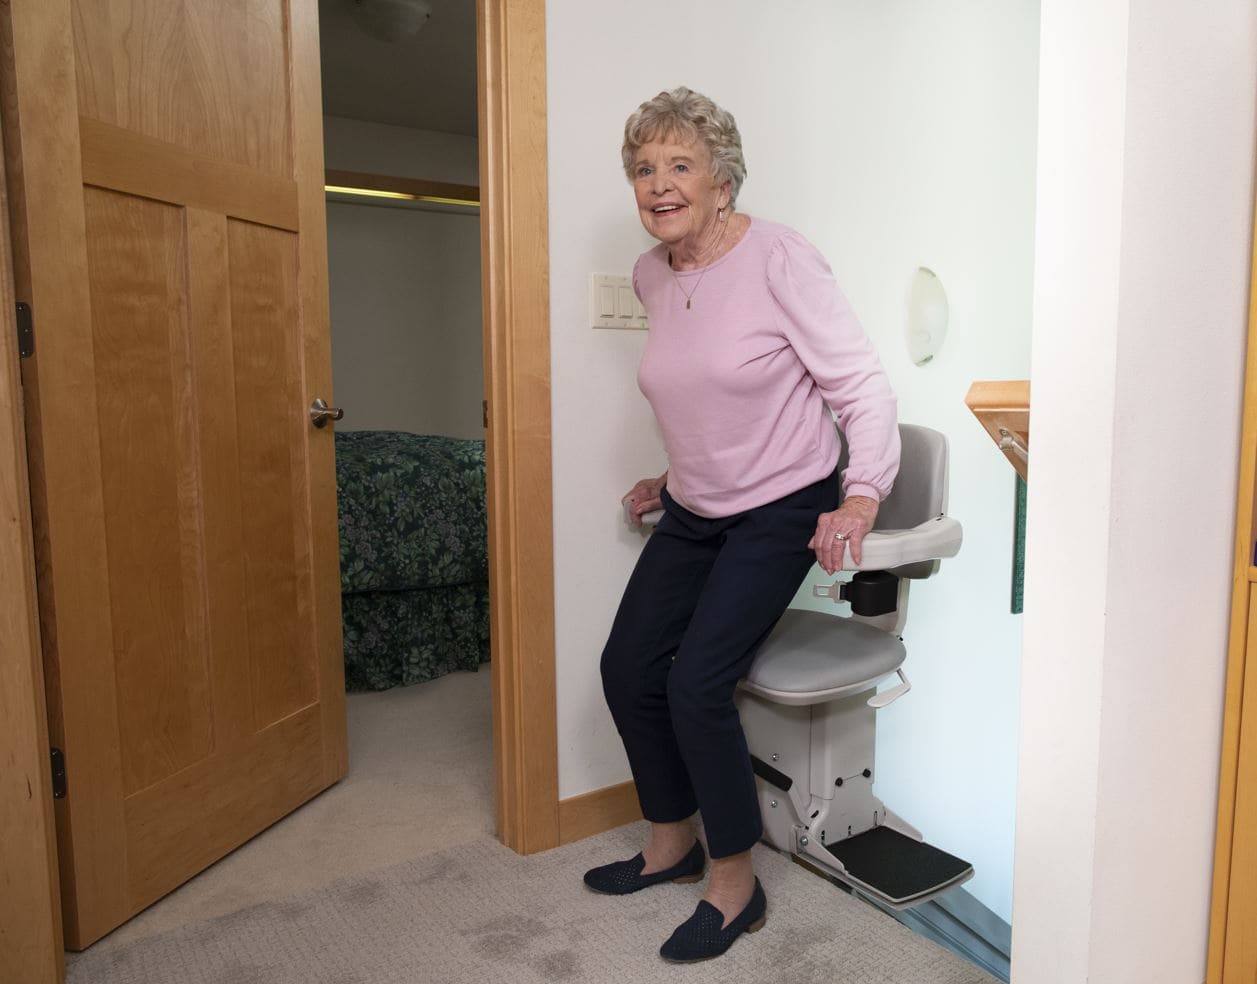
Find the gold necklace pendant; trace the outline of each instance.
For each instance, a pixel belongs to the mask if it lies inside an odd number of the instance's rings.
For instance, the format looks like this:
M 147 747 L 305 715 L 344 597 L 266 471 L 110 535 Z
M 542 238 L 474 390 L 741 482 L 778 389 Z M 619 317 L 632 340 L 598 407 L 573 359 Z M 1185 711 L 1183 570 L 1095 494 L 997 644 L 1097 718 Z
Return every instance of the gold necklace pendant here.
M 692 298 L 698 289 L 708 269 L 715 258 L 703 266 L 697 281 L 691 291 L 687 293 L 684 289 L 673 265 L 673 258 L 670 250 L 668 256 L 668 265 L 678 289 L 686 299 L 686 310 L 692 310 Z M 725 226 L 721 223 L 717 238 L 712 251 L 714 253 L 718 251 L 723 240 Z
M 706 271 L 704 269 L 694 287 L 690 292 L 686 293 L 679 279 L 676 275 L 675 271 L 673 271 L 674 280 L 679 290 L 686 299 L 685 310 L 690 310 L 692 306 L 692 297 L 697 290 L 701 283 Z

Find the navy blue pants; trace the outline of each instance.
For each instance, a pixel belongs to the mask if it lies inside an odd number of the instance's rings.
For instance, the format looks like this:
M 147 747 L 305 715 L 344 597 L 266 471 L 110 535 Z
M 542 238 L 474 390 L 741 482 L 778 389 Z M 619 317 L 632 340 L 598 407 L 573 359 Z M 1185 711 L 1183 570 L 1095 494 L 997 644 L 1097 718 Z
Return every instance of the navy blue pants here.
M 701 811 L 711 857 L 728 857 L 750 849 L 763 832 L 748 749 L 733 699 L 738 681 L 746 675 L 757 649 L 782 615 L 816 558 L 807 545 L 815 531 L 818 515 L 839 505 L 839 479 L 836 471 L 831 477 L 768 504 L 727 518 L 705 519 L 682 508 L 664 490 L 665 515 L 648 540 L 626 588 L 601 660 L 604 693 L 626 750 L 644 817 L 653 822 L 675 822 Z

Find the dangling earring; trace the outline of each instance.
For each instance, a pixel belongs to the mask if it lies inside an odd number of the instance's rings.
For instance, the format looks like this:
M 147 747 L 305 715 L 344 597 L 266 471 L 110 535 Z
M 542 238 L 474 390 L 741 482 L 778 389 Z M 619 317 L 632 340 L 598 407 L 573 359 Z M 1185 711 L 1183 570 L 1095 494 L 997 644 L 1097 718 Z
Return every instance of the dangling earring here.
M 718 209 L 718 218 L 721 222 L 725 221 L 727 217 L 725 213 L 727 207 L 722 207 Z

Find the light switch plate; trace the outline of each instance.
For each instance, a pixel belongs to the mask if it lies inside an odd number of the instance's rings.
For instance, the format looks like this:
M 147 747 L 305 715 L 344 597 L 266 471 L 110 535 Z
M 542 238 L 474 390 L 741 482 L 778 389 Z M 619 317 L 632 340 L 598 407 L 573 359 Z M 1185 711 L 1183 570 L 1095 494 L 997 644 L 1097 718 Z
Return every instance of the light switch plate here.
M 648 324 L 645 310 L 633 291 L 630 277 L 606 274 L 589 274 L 589 314 L 590 324 L 593 328 L 648 329 Z

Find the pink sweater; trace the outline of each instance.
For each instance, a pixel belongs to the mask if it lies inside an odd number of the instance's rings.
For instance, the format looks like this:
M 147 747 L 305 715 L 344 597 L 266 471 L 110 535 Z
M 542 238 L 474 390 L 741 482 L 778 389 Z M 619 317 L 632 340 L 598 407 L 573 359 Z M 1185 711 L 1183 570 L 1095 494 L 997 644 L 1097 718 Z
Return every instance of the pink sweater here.
M 651 404 L 662 431 L 668 462 L 668 494 L 690 511 L 709 518 L 728 516 L 775 500 L 828 476 L 837 463 L 840 447 L 830 408 L 848 441 L 851 461 L 843 476 L 844 494 L 885 499 L 897 473 L 900 453 L 895 398 L 874 349 L 818 251 L 799 234 L 782 225 L 754 219 L 742 240 L 710 267 L 676 274 L 693 299 L 690 310 L 669 266 L 667 245 L 661 244 L 638 257 L 633 284 L 650 318 L 650 331 L 638 375 L 639 386 Z

